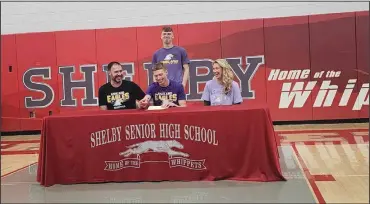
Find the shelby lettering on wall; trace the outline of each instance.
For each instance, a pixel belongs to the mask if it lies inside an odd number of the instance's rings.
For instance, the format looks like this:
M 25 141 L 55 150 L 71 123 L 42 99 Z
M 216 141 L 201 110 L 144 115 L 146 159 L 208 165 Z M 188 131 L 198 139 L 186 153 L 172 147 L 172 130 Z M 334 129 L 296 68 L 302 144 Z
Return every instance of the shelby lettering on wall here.
M 97 70 L 96 65 L 82 65 L 79 68 L 83 76 L 83 80 L 73 80 L 72 75 L 76 72 L 76 68 L 73 66 L 69 66 L 59 67 L 59 72 L 62 76 L 62 83 L 63 97 L 59 106 L 76 106 L 77 104 L 76 99 L 73 98 L 72 90 L 79 89 L 84 89 L 84 97 L 82 100 L 82 106 L 98 106 L 98 98 L 95 94 L 94 75 L 97 74 Z M 242 57 L 236 58 L 229 58 L 228 60 L 233 69 L 236 76 L 240 81 L 241 90 L 243 98 L 253 99 L 255 98 L 255 94 L 251 86 L 251 81 L 259 68 L 264 62 L 264 56 L 251 56 L 246 58 L 246 69 L 242 69 Z M 25 72 L 23 76 L 24 86 L 31 91 L 38 91 L 44 94 L 44 99 L 37 99 L 27 96 L 24 102 L 27 108 L 41 108 L 48 107 L 44 104 L 51 104 L 55 98 L 54 93 L 51 87 L 47 85 L 47 80 L 43 83 L 37 83 L 32 81 L 32 77 L 40 75 L 39 73 L 35 73 L 31 70 L 38 69 L 42 73 L 51 73 L 51 67 L 46 67 L 42 68 L 32 68 Z M 190 66 L 190 83 L 189 81 L 190 90 L 187 96 L 187 100 L 200 100 L 202 92 L 197 85 L 200 83 L 204 83 L 213 78 L 211 59 L 206 59 L 200 60 L 196 59 L 191 61 Z M 125 75 L 124 79 L 132 81 L 135 74 L 134 63 L 121 63 L 124 69 Z M 148 85 L 153 82 L 152 76 L 151 63 L 144 63 L 144 68 L 147 72 Z M 105 63 L 100 70 L 106 73 L 106 83 L 110 80 L 107 70 L 107 66 Z M 200 68 L 207 68 L 207 74 L 198 74 L 196 70 Z M 43 79 L 50 79 L 50 74 L 49 77 Z
M 350 105 L 349 100 L 352 95 L 357 79 L 348 79 L 346 87 L 340 87 L 331 83 L 331 79 L 341 77 L 341 71 L 322 71 L 315 73 L 310 73 L 310 69 L 296 70 L 288 70 L 272 69 L 267 75 L 267 86 L 269 81 L 282 81 L 280 98 L 279 104 L 275 104 L 281 109 L 294 108 L 302 108 L 312 93 L 314 87 L 319 86 L 319 91 L 313 102 L 313 107 L 348 106 L 352 106 L 352 110 L 360 110 L 365 105 L 369 105 L 369 83 L 364 83 L 359 85 L 359 93 L 354 103 Z M 74 89 L 84 89 L 84 97 L 82 100 L 82 106 L 98 106 L 94 77 L 98 71 L 106 72 L 106 83 L 110 80 L 107 70 L 107 64 L 98 69 L 95 65 L 83 65 L 79 67 L 80 72 L 83 76 L 83 80 L 73 80 L 72 75 L 76 72 L 76 68 L 72 66 L 59 67 L 59 73 L 62 79 L 62 99 L 59 106 L 77 106 L 77 101 L 72 95 Z M 24 86 L 31 91 L 43 92 L 44 97 L 41 99 L 25 96 L 24 101 L 26 108 L 43 108 L 47 107 L 55 100 L 54 91 L 47 83 L 47 79 L 51 79 L 51 67 L 42 67 L 40 68 L 31 68 L 24 73 L 23 78 Z M 265 63 L 264 56 L 248 56 L 243 59 L 243 57 L 227 58 L 228 61 L 232 67 L 236 78 L 240 85 L 242 97 L 246 99 L 255 99 L 256 94 L 252 83 L 251 82 L 255 75 L 260 69 L 261 65 Z M 199 90 L 199 84 L 205 83 L 213 78 L 211 59 L 192 59 L 190 65 L 190 69 L 189 90 L 186 96 L 188 101 L 199 101 L 203 90 Z M 122 63 L 125 74 L 125 80 L 132 81 L 135 74 L 134 62 L 126 62 Z M 146 71 L 147 85 L 151 84 L 153 80 L 152 76 L 151 63 L 144 63 L 143 66 Z M 339 102 L 334 100 L 339 88 L 345 88 L 343 92 Z M 41 76 L 44 82 L 33 82 L 31 78 L 37 76 Z M 206 73 L 198 73 L 200 69 L 207 69 Z M 305 80 L 313 78 L 310 82 Z M 317 82 L 325 78 L 321 83 Z M 291 80 L 295 82 L 289 82 Z

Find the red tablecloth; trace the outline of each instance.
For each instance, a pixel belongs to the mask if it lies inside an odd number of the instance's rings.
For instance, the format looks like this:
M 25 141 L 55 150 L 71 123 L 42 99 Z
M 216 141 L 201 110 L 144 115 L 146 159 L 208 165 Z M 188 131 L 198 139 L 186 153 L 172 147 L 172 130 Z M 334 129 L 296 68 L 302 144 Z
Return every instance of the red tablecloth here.
M 266 106 L 256 107 L 250 107 L 243 105 L 234 106 L 202 107 L 197 106 L 156 111 L 140 110 L 105 111 L 84 111 L 45 117 L 43 122 L 37 180 L 43 185 L 103 182 L 140 181 L 171 181 L 218 180 L 222 179 L 254 181 L 286 181 L 282 175 L 278 158 L 277 141 L 269 112 Z

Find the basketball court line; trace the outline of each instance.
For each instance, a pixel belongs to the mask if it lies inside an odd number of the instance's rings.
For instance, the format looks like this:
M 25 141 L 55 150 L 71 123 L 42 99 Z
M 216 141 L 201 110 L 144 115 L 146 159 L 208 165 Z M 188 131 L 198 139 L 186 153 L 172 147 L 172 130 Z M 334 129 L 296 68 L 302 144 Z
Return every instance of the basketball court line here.
M 35 162 L 30 164 L 17 169 L 3 175 L 1 175 L 1 178 L 3 178 L 12 174 L 17 173 L 17 172 L 22 170 L 26 168 L 36 164 L 37 163 L 39 162 Z
M 275 130 L 276 133 L 289 133 L 293 132 L 298 133 L 314 133 L 327 132 L 344 131 L 356 131 L 365 132 L 369 132 L 369 129 L 367 128 L 362 128 L 354 127 L 356 128 L 352 128 L 334 129 L 305 129 L 287 130 Z
M 17 143 L 7 144 L 1 143 L 1 150 L 6 149 L 13 147 L 17 145 Z
M 1 144 L 11 145 L 15 144 L 15 145 L 19 144 L 32 143 L 40 143 L 40 139 L 38 140 L 3 140 L 2 139 Z
M 275 132 L 286 131 L 286 132 L 295 131 L 328 131 L 333 130 L 331 131 L 340 130 L 352 130 L 356 129 L 363 130 L 369 130 L 369 124 L 368 122 L 366 123 L 357 123 L 353 124 L 349 123 L 329 124 L 311 124 L 283 125 L 274 125 L 274 128 Z
M 11 136 L 8 137 L 11 139 L 16 139 L 14 140 L 1 140 L 1 156 L 10 155 L 15 156 L 19 155 L 21 157 L 22 155 L 26 155 L 39 154 L 39 150 L 27 148 L 21 149 L 12 150 L 12 148 L 16 147 L 18 145 L 24 145 L 31 144 L 29 145 L 40 143 L 40 140 L 35 139 L 27 140 L 19 140 L 19 137 L 15 137 L 11 138 Z M 13 170 L 3 175 L 1 175 L 1 178 L 8 176 L 24 169 L 28 167 L 37 163 L 38 162 L 34 162 L 30 164 L 27 164 L 27 158 L 24 162 L 25 164 L 24 166 L 13 168 L 16 166 L 10 166 L 9 169 L 15 168 Z
M 316 203 L 325 203 L 325 201 L 318 187 L 313 179 L 310 174 L 308 169 L 298 151 L 294 143 L 291 146 L 293 150 L 294 154 L 293 155 L 295 158 L 299 167 L 304 174 L 305 175 L 304 177 L 311 191 L 311 192 L 314 196 Z
M 11 151 L 1 151 L 1 155 L 16 155 L 31 154 L 39 154 L 39 150 L 13 150 Z
M 4 186 L 7 185 L 5 186 L 10 186 L 22 184 L 38 184 L 36 181 L 34 182 L 19 182 L 5 183 L 0 184 Z
M 323 193 L 319 188 L 317 182 L 324 182 L 337 181 L 332 174 L 315 175 L 310 173 L 308 167 L 303 159 L 302 155 L 298 151 L 297 145 L 315 145 L 319 144 L 328 145 L 340 145 L 351 144 L 364 145 L 368 144 L 368 133 L 369 129 L 360 128 L 356 127 L 357 128 L 330 129 L 322 129 L 300 130 L 302 129 L 294 130 L 279 130 L 275 131 L 277 135 L 279 135 L 281 146 L 291 146 L 294 151 L 294 156 L 298 162 L 297 162 L 300 169 L 304 172 L 304 176 L 306 181 L 312 192 L 315 198 L 316 202 L 321 203 L 326 203 Z M 354 137 L 354 130 L 361 134 L 364 141 L 359 143 L 359 141 L 349 139 L 349 137 Z M 306 134 L 312 136 L 301 140 L 294 141 L 295 137 L 300 136 L 300 135 L 304 136 Z M 358 177 L 358 176 L 367 178 L 370 175 L 343 175 L 339 177 Z M 287 138 L 281 135 L 292 135 L 291 138 Z M 333 135 L 327 134 L 328 133 L 333 133 Z M 303 141 L 304 140 L 310 140 L 312 141 Z M 323 132 L 323 135 L 319 134 Z M 334 141 L 339 139 L 339 141 Z
M 24 141 L 16 140 L 9 140 L 5 141 L 1 141 L 1 155 L 13 155 L 32 154 L 37 154 L 39 153 L 39 149 L 34 147 L 26 149 L 20 150 L 10 150 L 8 149 L 18 146 L 16 145 L 27 144 L 36 144 L 40 143 L 40 140 L 22 140 Z

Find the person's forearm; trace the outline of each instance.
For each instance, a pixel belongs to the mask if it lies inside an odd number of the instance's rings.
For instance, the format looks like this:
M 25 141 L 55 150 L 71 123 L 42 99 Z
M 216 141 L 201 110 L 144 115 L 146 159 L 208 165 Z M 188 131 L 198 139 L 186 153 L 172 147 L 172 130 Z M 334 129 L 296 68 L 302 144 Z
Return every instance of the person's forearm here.
M 189 66 L 188 65 L 184 65 L 184 71 L 182 84 L 184 88 L 185 88 L 189 78 Z
M 148 103 L 151 99 L 151 95 L 147 94 L 146 94 L 144 98 L 142 99 L 148 101 Z

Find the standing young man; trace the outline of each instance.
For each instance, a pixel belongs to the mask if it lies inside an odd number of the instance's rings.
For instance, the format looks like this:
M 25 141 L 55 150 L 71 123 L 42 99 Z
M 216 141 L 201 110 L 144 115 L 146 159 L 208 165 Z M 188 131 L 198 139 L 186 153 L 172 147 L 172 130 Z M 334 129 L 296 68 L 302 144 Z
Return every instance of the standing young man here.
M 185 88 L 189 78 L 189 65 L 190 61 L 188 58 L 186 50 L 182 47 L 173 45 L 173 41 L 174 37 L 173 31 L 171 27 L 166 26 L 162 28 L 161 36 L 163 47 L 157 50 L 154 54 L 152 58 L 152 66 L 159 62 L 161 62 L 167 66 L 168 74 L 168 78 L 178 83 L 182 84 L 184 88 Z M 152 80 L 155 82 L 155 79 Z
M 138 108 L 138 101 L 144 98 L 145 94 L 141 88 L 135 83 L 127 80 L 123 80 L 123 70 L 121 64 L 118 62 L 110 62 L 108 65 L 108 72 L 111 78 L 110 82 L 103 85 L 99 88 L 99 106 L 101 110 L 109 110 L 130 109 L 134 109 Z
M 168 78 L 168 73 L 167 69 L 163 63 L 159 62 L 154 65 L 153 70 L 153 75 L 156 81 L 151 84 L 148 88 L 145 96 L 139 103 L 141 108 L 147 108 L 151 99 L 153 99 L 153 106 L 162 106 L 163 108 L 176 107 L 186 107 L 186 101 L 185 94 L 183 86 L 179 83 Z

